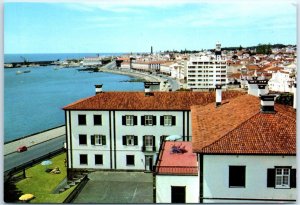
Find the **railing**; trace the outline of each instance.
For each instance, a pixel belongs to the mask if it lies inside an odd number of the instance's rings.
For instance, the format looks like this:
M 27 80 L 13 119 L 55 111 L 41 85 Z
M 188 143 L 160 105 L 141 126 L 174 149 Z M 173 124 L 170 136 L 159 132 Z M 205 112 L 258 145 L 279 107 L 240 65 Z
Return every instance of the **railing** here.
M 155 152 L 156 150 L 156 146 L 142 146 L 142 152 Z
M 154 171 L 156 174 L 160 174 L 162 175 L 166 174 L 166 175 L 170 174 L 175 175 L 198 175 L 198 167 L 196 166 L 156 166 L 154 167 Z
M 57 150 L 49 153 L 40 157 L 37 158 L 29 161 L 21 165 L 15 167 L 4 172 L 4 181 L 7 181 L 12 176 L 20 172 L 25 170 L 26 168 L 31 167 L 36 164 L 37 164 L 46 159 L 49 159 L 65 151 L 65 149 L 63 148 L 61 148 Z

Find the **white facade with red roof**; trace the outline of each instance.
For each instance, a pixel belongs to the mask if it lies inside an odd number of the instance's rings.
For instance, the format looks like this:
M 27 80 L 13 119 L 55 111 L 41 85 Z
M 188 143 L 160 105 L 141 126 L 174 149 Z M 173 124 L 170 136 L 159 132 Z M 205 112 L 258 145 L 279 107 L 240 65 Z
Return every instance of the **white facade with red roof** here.
M 197 158 L 196 154 L 192 152 L 192 142 L 170 141 L 166 141 L 162 144 L 154 171 L 155 179 L 155 193 L 156 203 L 198 203 L 199 199 L 198 167 Z

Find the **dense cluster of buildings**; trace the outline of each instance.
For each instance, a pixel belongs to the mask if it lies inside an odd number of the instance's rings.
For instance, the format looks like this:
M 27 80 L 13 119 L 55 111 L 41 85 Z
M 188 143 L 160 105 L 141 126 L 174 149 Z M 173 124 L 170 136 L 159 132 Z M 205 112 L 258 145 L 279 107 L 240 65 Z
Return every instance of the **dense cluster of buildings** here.
M 64 107 L 66 124 L 67 164 L 69 177 L 84 170 L 127 171 L 135 171 L 152 172 L 154 181 L 153 194 L 156 203 L 257 203 L 292 202 L 296 200 L 296 97 L 294 96 L 293 106 L 275 103 L 276 96 L 269 91 L 290 92 L 296 94 L 296 59 L 290 60 L 285 55 L 261 56 L 251 56 L 244 53 L 237 53 L 235 59 L 228 60 L 226 55 L 221 52 L 221 45 L 217 43 L 215 52 L 190 56 L 183 55 L 175 61 L 159 59 L 153 60 L 154 53 L 143 60 L 131 57 L 119 59 L 120 69 L 132 69 L 155 74 L 167 74 L 185 83 L 189 91 L 161 92 L 155 90 L 159 83 L 145 83 L 145 92 L 104 92 L 101 85 L 96 85 L 95 95 L 72 103 Z M 230 85 L 237 83 L 242 90 L 231 90 Z M 170 136 L 176 136 L 178 140 L 170 141 Z

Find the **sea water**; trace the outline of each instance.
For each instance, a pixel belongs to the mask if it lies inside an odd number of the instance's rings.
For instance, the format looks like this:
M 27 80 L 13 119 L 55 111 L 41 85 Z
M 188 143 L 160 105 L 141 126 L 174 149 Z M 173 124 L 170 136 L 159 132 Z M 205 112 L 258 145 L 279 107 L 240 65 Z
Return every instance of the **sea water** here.
M 125 82 L 132 78 L 128 76 L 99 72 L 78 71 L 79 68 L 62 68 L 58 69 L 54 66 L 47 66 L 45 67 L 39 67 L 4 69 L 4 142 L 10 141 L 28 135 L 38 132 L 61 125 L 65 123 L 63 107 L 77 100 L 95 95 L 95 89 L 94 85 L 99 84 L 103 84 L 103 91 L 143 91 L 143 83 L 139 82 Z M 29 70 L 32 71 L 28 73 L 16 74 L 18 70 Z

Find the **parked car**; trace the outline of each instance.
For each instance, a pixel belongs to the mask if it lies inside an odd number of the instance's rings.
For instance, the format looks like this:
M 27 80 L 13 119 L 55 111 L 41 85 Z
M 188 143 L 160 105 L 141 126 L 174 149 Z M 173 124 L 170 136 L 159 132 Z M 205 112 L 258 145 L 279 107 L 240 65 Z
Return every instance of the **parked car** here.
M 27 147 L 25 146 L 21 146 L 17 148 L 17 152 L 22 152 L 27 151 Z

